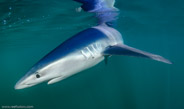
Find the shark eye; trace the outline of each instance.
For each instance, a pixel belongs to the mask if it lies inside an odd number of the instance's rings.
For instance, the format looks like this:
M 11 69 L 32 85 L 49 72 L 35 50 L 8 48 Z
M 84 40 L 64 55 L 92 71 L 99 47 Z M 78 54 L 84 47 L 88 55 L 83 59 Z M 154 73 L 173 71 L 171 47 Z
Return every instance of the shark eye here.
M 36 74 L 36 78 L 40 78 L 40 75 L 38 74 Z

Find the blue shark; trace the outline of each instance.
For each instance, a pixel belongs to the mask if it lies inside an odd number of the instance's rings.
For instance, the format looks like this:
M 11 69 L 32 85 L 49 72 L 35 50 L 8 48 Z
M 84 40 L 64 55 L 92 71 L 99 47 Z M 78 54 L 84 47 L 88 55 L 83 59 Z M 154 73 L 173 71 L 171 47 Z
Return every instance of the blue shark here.
M 158 55 L 153 54 L 136 49 L 128 46 L 123 43 L 123 40 L 121 35 L 118 31 L 113 28 L 109 27 L 105 25 L 101 25 L 99 26 L 93 27 L 85 30 L 79 33 L 66 41 L 60 45 L 43 58 L 37 63 L 33 66 L 33 67 L 23 78 L 19 80 L 15 86 L 15 89 L 20 89 L 27 88 L 45 81 L 48 81 L 48 84 L 52 84 L 56 82 L 60 81 L 74 74 L 89 68 L 99 63 L 104 60 L 106 56 L 117 55 L 124 55 L 148 58 L 170 64 L 172 63 L 168 60 Z
M 75 74 L 96 65 L 102 61 L 107 59 L 109 56 L 118 55 L 125 55 L 130 56 L 141 57 L 150 59 L 162 62 L 169 64 L 171 64 L 171 62 L 161 56 L 146 52 L 129 46 L 125 44 L 124 43 L 121 33 L 114 28 L 110 26 L 107 25 L 105 20 L 105 22 L 102 22 L 98 25 L 87 29 L 80 32 L 67 40 L 61 44 L 45 56 L 39 61 L 28 71 L 26 75 L 21 78 L 15 85 L 15 89 L 22 89 L 30 87 L 38 84 L 44 82 L 48 81 L 48 84 L 52 84 L 58 82 Z M 115 9 L 112 4 L 108 6 L 114 10 Z M 93 11 L 96 9 L 88 9 L 90 10 L 85 9 L 88 11 Z M 75 0 L 81 3 L 83 1 L 81 0 Z M 97 8 L 95 3 L 95 6 L 91 6 L 94 8 Z M 115 3 L 111 0 L 110 4 L 114 3 L 113 4 Z M 98 13 L 101 8 L 98 8 Z M 101 2 L 103 5 L 104 7 L 104 3 Z M 87 0 L 82 0 L 85 1 L 89 1 Z M 83 5 L 84 9 L 85 5 Z M 106 10 L 107 6 L 105 6 Z

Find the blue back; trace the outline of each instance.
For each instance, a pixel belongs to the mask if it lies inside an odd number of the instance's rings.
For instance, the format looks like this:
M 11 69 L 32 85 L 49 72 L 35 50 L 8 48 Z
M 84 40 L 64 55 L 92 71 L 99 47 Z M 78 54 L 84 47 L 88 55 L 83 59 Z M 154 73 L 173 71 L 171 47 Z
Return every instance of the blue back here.
M 79 49 L 83 48 L 92 43 L 96 41 L 97 40 L 107 38 L 105 34 L 98 30 L 94 28 L 91 28 L 87 29 L 77 34 L 64 42 L 57 47 L 52 51 L 49 53 L 44 57 L 37 63 L 35 64 L 28 74 L 31 74 L 35 72 L 39 69 L 65 56 Z

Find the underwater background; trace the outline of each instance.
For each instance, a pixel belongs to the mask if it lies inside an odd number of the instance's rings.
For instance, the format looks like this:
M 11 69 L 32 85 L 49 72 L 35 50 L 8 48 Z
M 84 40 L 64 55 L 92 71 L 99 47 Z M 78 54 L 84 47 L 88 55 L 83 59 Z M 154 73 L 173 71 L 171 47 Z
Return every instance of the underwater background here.
M 110 58 L 107 66 L 103 61 L 98 65 L 52 85 L 47 85 L 47 82 L 22 90 L 15 90 L 14 85 L 36 62 L 53 49 L 67 39 L 79 32 L 85 29 L 96 25 L 96 20 L 91 13 L 75 11 L 81 5 L 71 0 L 0 0 L 0 104 L 1 108 L 5 108 L 2 106 L 31 106 L 36 109 L 122 109 L 184 109 L 184 52 L 184 0 L 116 0 L 115 6 L 120 9 L 120 14 L 116 27 L 122 34 L 125 43 L 131 46 L 153 53 L 161 55 L 171 60 L 174 64 L 170 65 L 159 62 L 140 58 L 122 56 L 114 56 Z

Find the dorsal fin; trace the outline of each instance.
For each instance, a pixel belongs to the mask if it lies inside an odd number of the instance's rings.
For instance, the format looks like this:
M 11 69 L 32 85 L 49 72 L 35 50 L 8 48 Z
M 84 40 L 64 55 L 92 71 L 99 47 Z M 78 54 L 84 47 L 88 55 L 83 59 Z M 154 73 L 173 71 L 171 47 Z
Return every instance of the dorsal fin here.
M 116 24 L 116 22 L 118 18 L 119 13 L 118 9 L 114 7 L 115 1 L 116 0 L 73 0 L 76 1 L 82 4 L 82 5 L 79 9 L 79 10 L 82 9 L 87 12 L 90 12 L 95 13 L 95 17 L 97 18 L 97 23 L 98 25 L 105 24 L 111 27 L 114 27 Z
M 109 10 L 118 10 L 114 7 L 115 1 L 116 0 L 73 0 L 80 3 L 82 3 L 82 4 L 81 8 L 85 11 L 90 12 L 101 12 L 104 11 L 102 12 Z

